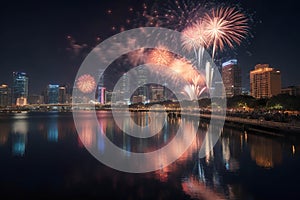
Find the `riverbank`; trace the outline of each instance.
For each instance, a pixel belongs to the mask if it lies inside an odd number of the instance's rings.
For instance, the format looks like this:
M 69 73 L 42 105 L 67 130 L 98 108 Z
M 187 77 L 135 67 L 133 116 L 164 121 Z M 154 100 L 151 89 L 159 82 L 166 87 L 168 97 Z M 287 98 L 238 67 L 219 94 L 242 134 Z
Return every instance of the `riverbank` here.
M 288 134 L 292 134 L 298 136 L 300 136 L 300 124 L 296 123 L 286 123 L 282 122 L 266 121 L 262 119 L 247 119 L 243 118 L 226 116 L 225 119 L 225 126 L 229 126 L 230 127 L 248 131 L 258 132 L 264 134 L 278 136 L 283 136 Z M 209 120 L 212 118 L 218 120 L 223 120 L 222 116 L 206 114 L 188 113 L 183 113 L 181 114 L 182 116 L 199 117 L 205 120 Z

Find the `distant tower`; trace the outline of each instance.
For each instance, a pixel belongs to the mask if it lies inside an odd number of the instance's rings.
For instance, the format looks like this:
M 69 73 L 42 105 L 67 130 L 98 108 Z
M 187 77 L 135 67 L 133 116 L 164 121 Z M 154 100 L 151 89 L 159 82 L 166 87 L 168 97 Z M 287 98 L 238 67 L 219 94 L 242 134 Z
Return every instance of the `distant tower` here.
M 0 86 L 0 107 L 5 107 L 9 105 L 10 105 L 10 88 L 7 86 L 9 85 L 3 84 L 1 85 Z
M 49 84 L 47 87 L 47 103 L 50 104 L 55 104 L 59 103 L 59 85 L 53 84 Z
M 236 59 L 232 59 L 222 64 L 222 76 L 223 82 L 225 89 L 226 97 L 231 97 L 239 95 L 243 94 L 242 93 L 242 85 L 241 74 L 241 70 L 237 63 L 237 61 Z
M 144 69 L 140 67 L 137 68 L 138 76 L 137 78 L 138 84 L 139 85 L 141 86 L 138 88 L 138 96 L 141 96 L 146 100 L 148 96 L 148 91 L 146 83 L 147 83 L 147 78 L 145 69 Z
M 106 87 L 104 85 L 104 71 L 103 69 L 99 69 L 98 73 L 99 75 L 99 79 L 97 80 L 99 80 L 97 85 L 96 98 L 96 99 L 99 103 L 104 104 L 106 103 Z
M 126 104 L 129 104 L 130 100 L 130 86 L 129 77 L 127 73 L 124 73 L 121 80 L 122 81 L 121 84 L 121 92 L 123 97 L 122 98 L 123 102 L 124 100 Z
M 23 98 L 27 99 L 28 97 L 28 77 L 26 73 L 22 72 L 13 72 L 13 78 L 12 95 L 12 104 L 15 105 L 18 98 Z
M 62 85 L 63 86 L 59 86 L 59 92 L 58 103 L 59 103 L 63 104 L 67 102 L 67 87 Z
M 275 95 L 277 95 L 281 93 L 281 74 L 279 70 L 275 70 L 274 68 L 270 68 L 269 64 L 259 64 L 255 66 L 255 70 L 250 71 L 250 91 L 251 95 L 255 98 L 269 98 Z

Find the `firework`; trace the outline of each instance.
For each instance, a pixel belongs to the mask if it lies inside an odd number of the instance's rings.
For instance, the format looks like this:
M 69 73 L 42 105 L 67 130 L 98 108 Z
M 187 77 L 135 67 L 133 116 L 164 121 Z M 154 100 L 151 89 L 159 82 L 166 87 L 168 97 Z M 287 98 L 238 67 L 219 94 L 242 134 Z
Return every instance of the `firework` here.
M 193 49 L 196 49 L 200 47 L 205 45 L 206 43 L 205 30 L 203 24 L 201 20 L 198 20 L 197 22 L 190 26 L 189 26 L 182 31 L 182 40 L 183 44 L 182 44 L 185 49 L 189 51 Z
M 184 94 L 190 98 L 190 100 L 194 100 L 198 99 L 199 96 L 205 91 L 206 87 L 203 85 L 205 85 L 205 81 L 204 77 L 200 74 L 195 74 L 191 79 L 190 84 L 185 86 L 183 89 L 183 94 Z
M 183 90 L 183 94 L 184 94 L 189 97 L 190 100 L 197 100 L 200 95 L 205 91 L 206 87 L 201 88 L 199 85 L 195 85 L 191 84 L 190 85 L 186 85 Z
M 82 92 L 84 93 L 88 93 L 92 92 L 95 88 L 96 87 L 96 83 L 94 77 L 88 74 L 83 74 L 85 75 L 81 75 L 78 79 L 76 83 L 77 88 Z
M 178 0 L 174 1 L 170 0 L 168 1 L 167 1 L 162 4 L 157 3 L 152 10 L 151 17 L 148 17 L 149 21 L 156 26 L 171 28 L 176 30 L 181 31 L 186 27 L 192 25 L 202 14 L 202 10 L 204 10 L 205 9 L 205 5 L 201 5 L 198 0 Z
M 147 63 L 151 63 L 157 65 L 163 66 L 167 66 L 168 67 L 174 58 L 174 56 L 168 51 L 166 47 L 162 47 L 162 46 L 155 49 L 151 50 L 147 57 Z
M 183 58 L 179 59 L 175 58 L 177 59 L 172 60 L 174 61 L 170 64 L 170 69 L 176 73 L 177 75 L 182 77 L 185 81 L 189 81 L 190 82 L 192 78 L 193 77 L 199 74 L 197 70 L 196 71 L 194 67 L 191 63 L 184 59 Z
M 146 56 L 145 55 L 145 48 L 140 48 L 140 49 L 133 51 L 132 51 L 127 54 L 129 62 L 134 66 L 138 66 L 140 64 L 144 62 Z
M 222 51 L 226 45 L 233 49 L 235 44 L 239 45 L 246 36 L 248 31 L 248 20 L 246 16 L 234 7 L 220 7 L 213 9 L 210 13 L 206 13 L 203 19 L 204 20 L 205 32 L 207 36 L 206 38 L 207 42 L 212 48 L 212 59 L 214 57 L 216 50 Z

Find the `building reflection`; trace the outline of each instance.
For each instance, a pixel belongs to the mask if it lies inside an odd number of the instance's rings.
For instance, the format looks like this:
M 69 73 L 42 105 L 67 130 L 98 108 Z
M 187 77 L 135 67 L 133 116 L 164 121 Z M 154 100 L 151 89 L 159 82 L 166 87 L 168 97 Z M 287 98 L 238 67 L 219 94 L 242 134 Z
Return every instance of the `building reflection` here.
M 99 123 L 97 134 L 97 146 L 98 150 L 100 153 L 104 153 L 106 145 L 105 142 L 105 138 L 103 137 L 106 137 L 106 129 L 108 126 L 108 120 L 106 119 L 107 120 L 101 119 L 103 120 L 98 120 L 98 125 Z
M 196 154 L 200 144 L 198 144 L 203 142 L 199 141 L 196 136 L 195 138 L 192 142 L 187 151 L 186 151 L 177 159 L 175 163 L 167 166 L 166 165 L 166 163 L 168 159 L 165 157 L 161 157 L 158 159 L 160 163 L 160 166 L 166 166 L 166 167 L 164 167 L 159 170 L 155 171 L 155 174 L 158 179 L 163 182 L 167 182 L 169 177 L 169 174 L 174 173 L 176 173 L 179 169 L 179 165 L 186 165 L 189 159 L 190 160 Z M 195 136 L 193 134 L 195 133 L 198 128 L 199 124 L 192 120 L 181 119 L 177 121 L 177 122 L 181 123 L 184 137 L 190 138 Z M 176 145 L 172 146 L 174 148 L 170 150 L 168 156 L 172 157 L 176 157 L 177 153 L 186 149 L 187 143 L 185 143 L 185 139 L 183 137 L 182 140 L 176 141 Z M 170 127 L 165 127 L 165 130 L 170 130 Z M 163 134 L 168 134 L 167 132 L 163 131 Z
M 204 149 L 205 158 L 193 157 L 194 165 L 189 174 L 183 179 L 182 184 L 183 191 L 190 196 L 195 199 L 234 199 L 235 195 L 232 191 L 232 186 L 224 181 L 224 177 L 234 177 L 238 173 L 240 164 L 238 160 L 239 160 L 241 148 L 243 147 L 240 138 L 240 131 L 222 129 L 222 127 L 215 126 L 210 129 L 207 125 L 200 128 L 202 132 L 198 133 L 198 143 L 202 144 L 198 147 L 198 151 Z M 215 138 L 221 131 L 221 136 L 216 144 L 214 144 Z M 204 155 L 200 151 L 198 155 Z M 210 149 L 213 144 L 213 150 Z M 202 149 L 201 145 L 204 145 Z
M 77 129 L 79 137 L 79 146 L 82 147 L 83 144 L 86 148 L 94 148 L 97 142 L 96 141 L 97 128 L 92 122 L 90 118 L 85 118 L 87 119 L 81 119 L 78 123 Z
M 25 120 L 19 119 L 21 120 L 15 120 L 12 124 L 12 154 L 15 156 L 24 156 L 25 154 L 27 140 L 28 126 L 28 122 Z
M 254 160 L 258 166 L 266 168 L 272 168 L 275 166 L 273 165 L 278 165 L 282 163 L 282 152 L 283 150 L 281 144 L 273 138 L 268 138 L 260 136 L 254 135 L 248 135 L 248 143 L 250 148 L 250 152 L 252 160 Z
M 2 125 L 1 123 L 0 138 L 0 146 L 7 144 L 9 136 L 10 129 L 10 125 L 7 123 L 3 123 Z
M 57 142 L 58 140 L 59 135 L 58 126 L 57 117 L 53 118 L 51 118 L 48 124 L 47 136 L 47 140 L 51 142 Z

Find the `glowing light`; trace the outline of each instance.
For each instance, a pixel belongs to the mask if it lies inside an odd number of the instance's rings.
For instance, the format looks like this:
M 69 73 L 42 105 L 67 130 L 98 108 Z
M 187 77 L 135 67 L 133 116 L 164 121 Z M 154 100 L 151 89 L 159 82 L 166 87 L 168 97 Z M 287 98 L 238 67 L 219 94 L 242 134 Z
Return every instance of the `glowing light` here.
M 294 155 L 296 151 L 296 149 L 294 145 L 292 145 L 292 154 Z
M 96 87 L 96 83 L 94 77 L 88 74 L 83 74 L 85 75 L 81 75 L 78 79 L 76 83 L 77 88 L 82 92 L 84 93 L 88 93 L 92 92 L 95 88 Z

